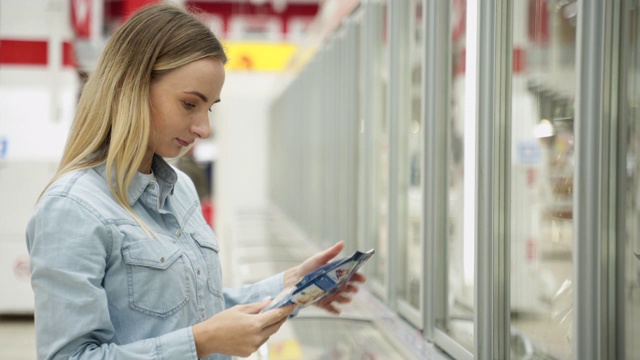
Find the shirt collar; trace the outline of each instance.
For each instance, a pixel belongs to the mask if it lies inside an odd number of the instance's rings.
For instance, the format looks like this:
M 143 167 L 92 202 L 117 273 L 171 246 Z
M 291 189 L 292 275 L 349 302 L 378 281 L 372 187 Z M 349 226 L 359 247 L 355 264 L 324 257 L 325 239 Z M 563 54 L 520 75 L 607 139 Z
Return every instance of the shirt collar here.
M 173 168 L 161 157 L 154 154 L 151 167 L 156 177 L 160 190 L 159 194 L 162 205 L 168 195 L 173 193 L 175 183 L 177 182 L 177 174 Z M 129 205 L 133 206 L 138 200 L 147 188 L 151 180 L 139 173 L 136 173 L 129 187 L 128 195 Z M 106 163 L 103 163 L 96 167 L 96 171 L 106 180 Z

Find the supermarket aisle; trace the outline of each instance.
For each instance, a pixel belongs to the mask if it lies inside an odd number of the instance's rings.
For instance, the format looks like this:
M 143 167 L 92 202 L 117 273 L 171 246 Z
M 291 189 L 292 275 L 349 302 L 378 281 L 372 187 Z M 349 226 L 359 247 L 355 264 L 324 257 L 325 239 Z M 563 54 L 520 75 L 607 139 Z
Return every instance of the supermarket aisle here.
M 405 360 L 422 359 L 444 360 L 451 358 L 425 341 L 421 333 L 399 317 L 371 293 L 365 283 L 351 303 L 341 306 L 342 314 L 335 316 L 313 306 L 302 309 L 296 317 L 286 322 L 278 333 L 274 334 L 261 350 L 252 356 L 251 360 L 271 360 L 298 359 L 302 360 L 399 359 Z M 232 287 L 254 282 L 295 265 L 322 249 L 308 240 L 292 221 L 275 208 L 246 208 L 237 212 L 230 224 L 223 230 L 224 236 L 220 238 L 222 259 L 232 265 L 226 279 Z M 351 254 L 345 252 L 341 257 Z

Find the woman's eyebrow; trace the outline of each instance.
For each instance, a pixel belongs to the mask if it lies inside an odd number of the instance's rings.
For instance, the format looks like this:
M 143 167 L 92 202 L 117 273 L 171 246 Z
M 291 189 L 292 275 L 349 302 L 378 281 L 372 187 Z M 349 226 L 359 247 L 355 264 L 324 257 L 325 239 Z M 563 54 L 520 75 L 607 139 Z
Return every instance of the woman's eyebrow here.
M 185 91 L 184 93 L 198 96 L 203 102 L 208 103 L 209 101 L 206 96 L 201 93 L 197 91 Z

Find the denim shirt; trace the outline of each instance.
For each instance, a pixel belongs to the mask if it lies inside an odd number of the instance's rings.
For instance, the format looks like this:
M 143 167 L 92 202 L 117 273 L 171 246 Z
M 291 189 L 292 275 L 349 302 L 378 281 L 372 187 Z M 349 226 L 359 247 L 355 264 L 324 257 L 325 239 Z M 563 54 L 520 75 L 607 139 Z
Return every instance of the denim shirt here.
M 197 359 L 192 326 L 233 305 L 261 301 L 264 297 L 277 295 L 283 289 L 283 275 L 279 274 L 255 284 L 223 291 L 217 239 L 203 217 L 195 188 L 188 177 L 156 156 L 152 166 L 157 182 L 137 173 L 130 187 L 128 197 L 133 210 L 157 235 L 149 236 L 132 217 L 113 198 L 107 184 L 105 166 L 71 172 L 54 182 L 40 200 L 28 224 L 26 238 L 30 256 L 33 289 L 35 294 L 35 320 L 38 359 Z M 213 354 L 208 359 L 230 359 L 227 355 Z

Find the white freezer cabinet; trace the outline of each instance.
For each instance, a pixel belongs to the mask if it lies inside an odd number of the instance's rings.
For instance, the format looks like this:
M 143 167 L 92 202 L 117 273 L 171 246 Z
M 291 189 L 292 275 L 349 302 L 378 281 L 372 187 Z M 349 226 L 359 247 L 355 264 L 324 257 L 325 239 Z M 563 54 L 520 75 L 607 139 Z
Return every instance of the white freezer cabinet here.
M 35 203 L 46 185 L 55 173 L 57 164 L 53 161 L 9 160 L 0 160 L 0 167 L 0 314 L 32 314 L 34 309 L 34 301 L 30 281 L 29 261 L 25 238 L 25 231 L 27 223 L 33 211 Z

